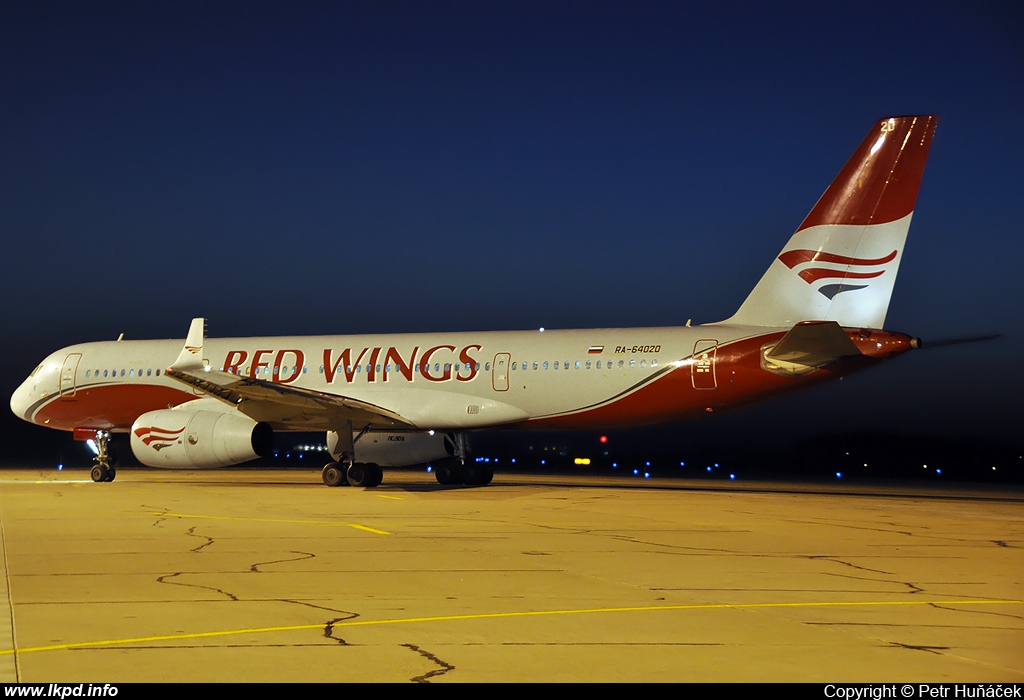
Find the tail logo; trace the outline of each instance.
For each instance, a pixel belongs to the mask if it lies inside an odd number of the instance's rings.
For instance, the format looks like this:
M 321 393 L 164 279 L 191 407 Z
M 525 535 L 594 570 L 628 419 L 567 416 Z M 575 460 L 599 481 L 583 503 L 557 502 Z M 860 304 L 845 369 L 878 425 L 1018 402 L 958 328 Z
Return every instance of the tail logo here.
M 158 451 L 173 445 L 184 430 L 184 427 L 175 431 L 167 430 L 155 427 L 145 427 L 136 429 L 134 433 L 145 445 L 149 446 Z
M 871 271 L 853 271 L 851 267 L 865 268 L 883 266 L 896 258 L 897 254 L 895 249 L 886 257 L 871 259 L 854 257 L 806 249 L 784 251 L 778 259 L 790 269 L 811 263 L 828 263 L 843 266 L 839 268 L 812 266 L 805 267 L 797 274 L 808 283 L 812 285 L 822 280 L 841 280 L 821 285 L 817 291 L 831 300 L 839 293 L 867 288 L 868 284 L 852 284 L 846 280 L 865 280 L 878 277 L 885 272 L 885 268 Z

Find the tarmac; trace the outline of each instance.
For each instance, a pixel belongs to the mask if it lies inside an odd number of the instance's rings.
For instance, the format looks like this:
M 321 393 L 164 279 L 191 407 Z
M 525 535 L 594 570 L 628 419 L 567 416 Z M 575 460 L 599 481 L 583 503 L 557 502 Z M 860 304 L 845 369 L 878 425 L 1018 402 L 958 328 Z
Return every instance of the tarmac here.
M 122 468 L 113 483 L 92 483 L 86 471 L 0 470 L 0 539 L 4 572 L 0 584 L 0 681 L 41 682 L 734 682 L 1024 682 L 1024 492 L 944 486 L 751 483 L 501 474 L 487 487 L 444 487 L 422 472 L 385 472 L 385 484 L 375 489 L 325 487 L 317 470 L 261 469 L 185 472 Z

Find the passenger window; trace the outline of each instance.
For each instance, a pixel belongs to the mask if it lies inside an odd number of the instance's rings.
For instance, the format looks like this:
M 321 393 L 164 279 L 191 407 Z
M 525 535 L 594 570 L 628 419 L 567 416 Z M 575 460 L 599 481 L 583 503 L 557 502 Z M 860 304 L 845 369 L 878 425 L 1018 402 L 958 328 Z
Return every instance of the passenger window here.
M 546 360 L 543 364 L 543 369 L 546 370 L 549 368 L 549 364 Z
M 533 364 L 533 369 L 537 371 L 539 366 L 537 361 L 534 361 Z
M 636 368 L 635 367 L 636 363 L 635 360 L 631 360 L 630 359 L 629 364 L 630 369 Z
M 575 369 L 580 369 L 581 365 L 580 361 L 575 361 Z
M 160 376 L 161 372 L 162 371 L 158 368 L 156 371 L 156 376 Z
M 598 360 L 596 365 L 597 369 L 601 369 L 602 367 L 602 361 L 600 360 Z
M 618 368 L 621 369 L 624 367 L 624 361 L 622 360 L 621 359 L 618 363 Z
M 657 361 L 656 359 L 652 359 L 651 366 L 652 368 L 657 366 Z
M 585 368 L 588 370 L 592 368 L 592 362 L 589 360 L 587 360 L 585 364 Z

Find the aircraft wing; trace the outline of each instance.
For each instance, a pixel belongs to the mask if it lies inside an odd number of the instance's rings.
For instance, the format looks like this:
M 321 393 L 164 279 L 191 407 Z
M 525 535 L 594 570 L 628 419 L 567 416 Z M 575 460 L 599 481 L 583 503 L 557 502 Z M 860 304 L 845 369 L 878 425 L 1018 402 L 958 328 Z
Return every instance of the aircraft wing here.
M 211 370 L 203 365 L 201 358 L 204 335 L 204 319 L 198 318 L 193 320 L 188 337 L 178 359 L 165 371 L 166 375 L 233 406 L 254 420 L 268 423 L 278 429 L 307 430 L 337 430 L 348 427 L 349 422 L 358 429 L 369 427 L 376 429 L 413 427 L 412 423 L 387 409 L 356 399 L 234 374 Z

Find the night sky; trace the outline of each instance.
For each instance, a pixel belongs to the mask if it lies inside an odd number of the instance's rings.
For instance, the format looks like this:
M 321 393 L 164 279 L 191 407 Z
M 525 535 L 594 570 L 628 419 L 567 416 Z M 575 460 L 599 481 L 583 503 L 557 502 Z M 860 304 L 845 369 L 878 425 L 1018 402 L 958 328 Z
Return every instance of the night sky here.
M 873 371 L 708 422 L 706 439 L 766 439 L 836 430 L 879 430 L 1024 442 L 1024 380 L 1021 367 L 1024 239 L 1020 222 L 1024 144 L 1024 23 L 1014 3 L 358 2 L 343 3 L 37 2 L 0 3 L 0 214 L 4 347 L 0 386 L 7 396 L 44 356 L 63 345 L 99 339 L 184 337 L 191 317 L 207 316 L 210 336 L 638 326 L 714 322 L 732 314 L 875 121 L 891 114 L 937 114 L 939 122 L 886 326 L 929 340 L 1000 332 L 999 341 L 914 352 Z M 0 427 L 7 442 L 49 438 L 5 412 Z

